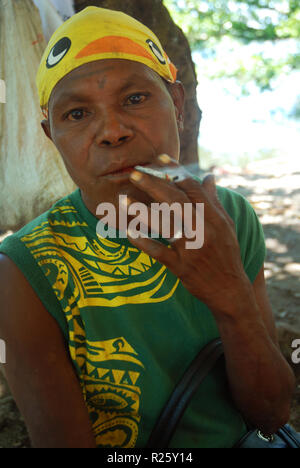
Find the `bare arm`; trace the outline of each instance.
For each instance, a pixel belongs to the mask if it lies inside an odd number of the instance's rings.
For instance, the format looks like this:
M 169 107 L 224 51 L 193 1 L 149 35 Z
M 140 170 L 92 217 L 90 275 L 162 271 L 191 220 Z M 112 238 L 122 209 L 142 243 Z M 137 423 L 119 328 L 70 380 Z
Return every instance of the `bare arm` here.
M 218 199 L 215 183 L 212 177 L 205 178 L 201 185 L 198 181 L 188 178 L 175 184 L 146 174 L 139 174 L 138 179 L 133 172 L 130 177 L 133 183 L 143 190 L 157 202 L 189 204 L 204 203 L 204 242 L 201 248 L 190 249 L 185 247 L 186 237 L 172 239 L 169 248 L 154 239 L 129 237 L 132 244 L 141 249 L 165 265 L 181 280 L 183 285 L 197 298 L 205 303 L 214 315 L 224 347 L 227 371 L 232 394 L 238 408 L 246 419 L 267 434 L 274 432 L 289 419 L 290 404 L 295 385 L 295 378 L 288 364 L 281 354 L 276 338 L 275 327 L 271 309 L 267 297 L 262 268 L 253 286 L 247 277 L 241 260 L 240 249 L 233 221 L 227 213 Z M 196 224 L 195 208 L 189 225 Z M 172 161 L 170 167 L 176 166 L 176 162 Z M 136 201 L 130 198 L 129 203 Z
M 217 321 L 225 351 L 227 372 L 232 394 L 239 409 L 248 421 L 259 428 L 266 434 L 272 433 L 288 421 L 289 417 L 291 397 L 295 387 L 295 379 L 291 369 L 281 353 L 278 343 L 275 325 L 271 308 L 267 295 L 264 277 L 264 268 L 262 267 L 251 289 L 247 294 L 237 292 L 235 301 L 232 306 L 230 315 L 217 315 Z
M 9 258 L 4 255 L 0 254 L 0 295 L 1 299 L 0 316 L 0 337 L 6 342 L 6 363 L 3 367 L 8 384 L 25 421 L 34 448 L 96 448 L 95 440 L 92 432 L 92 428 L 79 383 L 70 360 L 61 331 L 55 320 L 47 311 L 21 272 Z

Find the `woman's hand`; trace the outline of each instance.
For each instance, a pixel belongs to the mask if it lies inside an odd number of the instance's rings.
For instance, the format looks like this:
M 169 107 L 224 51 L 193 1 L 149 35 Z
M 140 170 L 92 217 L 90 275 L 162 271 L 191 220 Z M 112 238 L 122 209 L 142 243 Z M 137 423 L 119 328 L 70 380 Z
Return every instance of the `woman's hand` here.
M 138 178 L 132 172 L 131 177 L 132 183 L 149 194 L 154 200 L 171 204 L 177 201 L 181 204 L 188 203 L 193 205 L 193 230 L 195 225 L 196 203 L 204 203 L 204 241 L 202 247 L 197 249 L 186 249 L 186 237 L 172 239 L 168 247 L 153 239 L 146 238 L 130 239 L 133 244 L 167 266 L 182 282 L 191 293 L 209 307 L 216 320 L 224 348 L 227 374 L 234 401 L 246 420 L 267 434 L 274 432 L 288 420 L 291 397 L 295 381 L 291 370 L 281 354 L 275 335 L 275 326 L 265 287 L 263 266 L 252 286 L 244 270 L 234 224 L 219 201 L 213 176 L 207 176 L 201 184 L 189 176 L 180 182 L 170 182 L 143 174 Z M 166 164 L 173 168 L 177 163 L 171 161 Z
M 178 182 L 172 182 L 136 171 L 131 174 L 130 179 L 139 189 L 144 191 L 156 202 L 161 203 L 165 202 L 170 206 L 174 203 L 179 203 L 182 208 L 172 219 L 170 246 L 167 246 L 154 239 L 140 237 L 135 239 L 128 234 L 129 240 L 137 247 L 168 267 L 182 282 L 185 287 L 196 297 L 207 304 L 214 313 L 229 312 L 233 301 L 237 299 L 238 291 L 245 296 L 251 292 L 251 285 L 245 273 L 241 260 L 239 245 L 236 235 L 234 223 L 223 207 L 218 199 L 214 177 L 210 174 L 201 183 L 189 176 Z M 196 242 L 191 242 L 190 236 L 192 231 L 199 241 L 200 231 L 202 231 L 202 241 L 199 248 L 194 247 Z M 181 168 L 176 162 L 170 159 L 169 164 L 164 164 L 164 170 L 169 167 L 172 171 L 176 167 Z M 179 225 L 184 227 L 182 236 L 176 237 Z M 151 217 L 151 207 L 148 207 L 148 220 L 144 220 L 145 225 Z M 188 210 L 186 204 L 190 205 L 189 217 L 182 218 Z M 162 225 L 170 220 L 162 218 Z M 158 159 L 157 164 L 163 166 L 162 161 Z M 136 202 L 136 200 L 130 199 L 128 203 Z M 163 225 L 158 229 L 161 235 Z

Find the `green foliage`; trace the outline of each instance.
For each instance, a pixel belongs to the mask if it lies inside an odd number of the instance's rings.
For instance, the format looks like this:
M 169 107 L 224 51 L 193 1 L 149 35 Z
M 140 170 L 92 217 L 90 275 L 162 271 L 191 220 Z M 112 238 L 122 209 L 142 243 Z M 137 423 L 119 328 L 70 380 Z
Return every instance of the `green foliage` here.
M 262 90 L 271 89 L 273 80 L 283 73 L 289 73 L 300 68 L 300 0 L 164 0 L 164 4 L 169 10 L 176 23 L 182 28 L 188 39 L 193 51 L 200 51 L 204 57 L 215 58 L 216 64 L 210 78 L 231 77 L 237 79 L 245 94 L 247 90 L 247 84 L 253 82 Z M 255 51 L 249 57 L 249 52 L 234 62 L 234 53 L 238 44 L 249 45 Z M 220 60 L 219 47 L 226 44 L 227 50 L 232 51 L 233 63 L 227 64 Z M 269 53 L 262 48 L 262 44 L 269 44 Z M 280 44 L 284 44 L 284 48 Z
M 276 0 L 270 1 L 254 0 L 164 0 L 164 3 L 171 12 L 173 16 L 183 28 L 189 39 L 190 43 L 193 48 L 207 48 L 207 39 L 212 46 L 214 41 L 218 41 L 225 36 L 230 36 L 247 44 L 253 41 L 269 41 L 281 40 L 300 37 L 300 2 L 295 0 Z
M 292 110 L 291 111 L 289 117 L 300 121 L 300 94 L 297 98 Z

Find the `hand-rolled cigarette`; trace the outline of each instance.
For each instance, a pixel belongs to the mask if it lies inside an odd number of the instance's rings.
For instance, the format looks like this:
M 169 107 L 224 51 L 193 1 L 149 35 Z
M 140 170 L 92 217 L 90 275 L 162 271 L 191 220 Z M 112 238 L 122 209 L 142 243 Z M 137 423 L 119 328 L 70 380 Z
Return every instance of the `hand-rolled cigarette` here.
M 160 168 L 160 170 L 153 169 L 149 167 L 147 167 L 136 165 L 134 169 L 144 173 L 147 174 L 152 175 L 161 179 L 177 182 L 183 181 L 184 180 L 188 177 L 190 177 L 190 175 L 186 170 L 181 167 L 171 168 L 170 167 L 166 168 Z

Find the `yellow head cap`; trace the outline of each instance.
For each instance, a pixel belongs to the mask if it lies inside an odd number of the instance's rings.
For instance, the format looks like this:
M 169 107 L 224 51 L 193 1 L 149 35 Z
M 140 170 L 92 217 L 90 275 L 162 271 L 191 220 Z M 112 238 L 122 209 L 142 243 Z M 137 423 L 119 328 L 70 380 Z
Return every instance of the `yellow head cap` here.
M 116 58 L 136 61 L 144 64 L 151 68 L 168 81 L 172 82 L 176 80 L 177 69 L 170 61 L 155 34 L 140 22 L 122 12 L 90 6 L 70 18 L 55 31 L 48 44 L 40 63 L 36 79 L 41 108 L 46 118 L 48 117 L 48 104 L 51 93 L 56 84 L 68 73 L 86 63 L 99 60 Z

